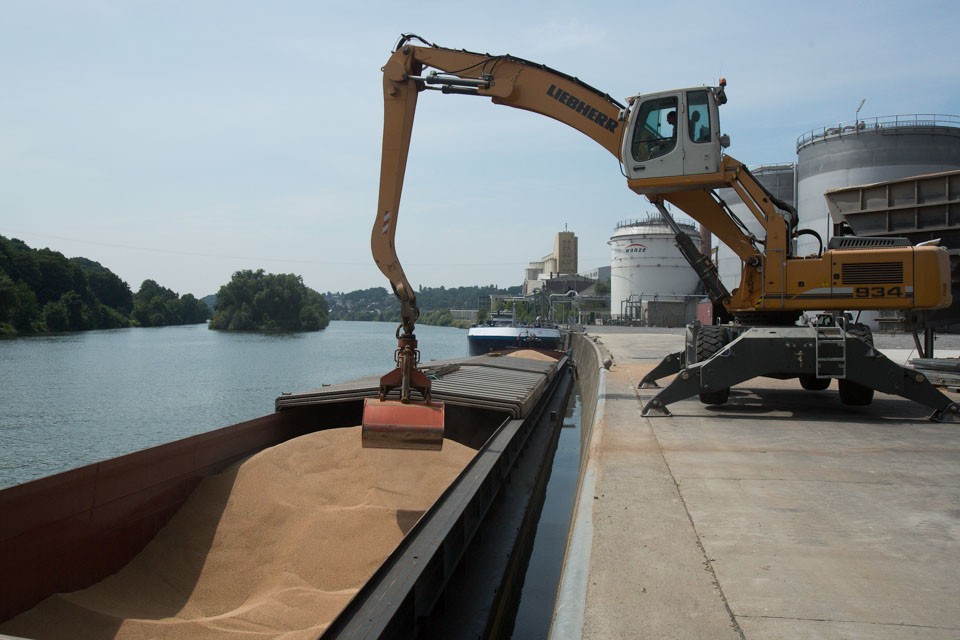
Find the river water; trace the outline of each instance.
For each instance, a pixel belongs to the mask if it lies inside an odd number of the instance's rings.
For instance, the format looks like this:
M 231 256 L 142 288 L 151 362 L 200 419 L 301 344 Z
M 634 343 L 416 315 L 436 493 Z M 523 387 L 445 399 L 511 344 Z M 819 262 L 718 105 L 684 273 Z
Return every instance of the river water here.
M 0 488 L 16 484 L 271 413 L 281 392 L 307 391 L 328 384 L 387 373 L 393 366 L 396 324 L 334 321 L 324 331 L 290 334 L 231 333 L 208 330 L 205 325 L 152 328 L 136 328 L 0 340 Z M 467 332 L 456 328 L 421 326 L 416 327 L 423 362 L 467 356 Z

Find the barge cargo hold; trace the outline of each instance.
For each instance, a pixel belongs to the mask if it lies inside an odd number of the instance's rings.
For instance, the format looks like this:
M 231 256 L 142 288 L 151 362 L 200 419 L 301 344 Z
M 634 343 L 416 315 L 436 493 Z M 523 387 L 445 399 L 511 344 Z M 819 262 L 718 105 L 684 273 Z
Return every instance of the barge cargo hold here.
M 281 625 L 303 616 L 273 614 L 282 631 L 322 637 L 413 637 L 427 629 L 452 637 L 490 633 L 508 622 L 503 619 L 505 584 L 516 580 L 516 560 L 530 544 L 531 529 L 525 517 L 537 495 L 550 442 L 555 439 L 572 384 L 572 365 L 565 354 L 556 352 L 550 358 L 484 357 L 430 364 L 426 369 L 434 378 L 434 396 L 447 404 L 447 456 L 472 449 L 465 467 L 432 505 L 397 510 L 393 527 L 408 531 L 393 551 L 366 572 L 370 579 L 342 588 L 358 591 L 336 618 L 321 619 L 323 606 L 303 592 L 283 605 L 299 604 L 318 617 L 308 628 L 286 629 Z M 190 509 L 191 496 L 210 491 L 203 482 L 219 484 L 221 502 L 226 502 L 224 488 L 241 481 L 245 465 L 286 446 L 294 456 L 308 455 L 308 439 L 323 430 L 337 429 L 343 434 L 360 423 L 363 398 L 376 393 L 376 378 L 278 398 L 276 414 L 0 491 L 0 566 L 4 567 L 0 606 L 0 631 L 40 638 L 59 636 L 48 623 L 31 629 L 20 625 L 16 617 L 54 594 L 86 588 L 123 569 L 170 523 L 175 525 L 179 510 Z M 231 622 L 231 617 L 248 605 L 239 596 L 208 626 L 179 627 L 191 637 L 234 637 L 252 629 L 246 620 Z M 160 634 L 160 623 L 149 628 L 160 637 L 182 637 L 167 602 L 147 603 L 136 616 L 167 622 L 169 635 Z M 405 468 L 396 475 L 429 473 L 430 464 L 419 469 L 411 454 L 429 456 L 432 452 L 362 450 Z M 457 570 L 466 555 L 485 557 L 484 572 L 472 574 L 465 585 Z M 448 583 L 457 583 L 458 604 L 470 608 L 453 610 L 443 592 Z M 229 515 L 225 504 L 221 513 L 208 514 L 208 537 L 216 537 L 217 519 Z M 356 537 L 327 542 L 346 544 L 334 553 L 349 559 Z M 379 485 L 389 492 L 389 469 L 381 469 Z M 303 535 L 302 545 L 321 544 L 323 536 Z M 89 636 L 77 629 L 73 637 L 115 637 L 93 630 Z M 270 506 L 253 519 L 270 519 Z M 269 474 L 257 473 L 258 482 L 269 481 Z M 189 552 L 206 554 L 202 544 Z M 128 604 L 103 606 L 119 611 Z M 229 565 L 229 554 L 215 560 Z M 466 603 L 461 595 L 474 592 Z

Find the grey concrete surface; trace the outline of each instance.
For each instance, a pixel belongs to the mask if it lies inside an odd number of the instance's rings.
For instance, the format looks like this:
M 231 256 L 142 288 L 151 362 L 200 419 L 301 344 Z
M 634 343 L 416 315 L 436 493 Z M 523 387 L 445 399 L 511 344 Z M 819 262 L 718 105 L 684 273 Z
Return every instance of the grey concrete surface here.
M 607 378 L 603 418 L 596 432 L 596 488 L 592 508 L 593 533 L 582 637 L 590 638 L 902 639 L 960 639 L 960 425 L 927 422 L 928 409 L 898 397 L 879 394 L 869 407 L 847 407 L 840 403 L 834 383 L 826 392 L 803 391 L 797 382 L 756 379 L 734 388 L 728 405 L 707 408 L 695 398 L 670 405 L 674 417 L 640 417 L 640 407 L 656 391 L 636 389 L 639 381 L 666 353 L 682 348 L 681 330 L 590 328 L 615 359 Z M 878 347 L 907 348 L 911 345 L 880 338 Z

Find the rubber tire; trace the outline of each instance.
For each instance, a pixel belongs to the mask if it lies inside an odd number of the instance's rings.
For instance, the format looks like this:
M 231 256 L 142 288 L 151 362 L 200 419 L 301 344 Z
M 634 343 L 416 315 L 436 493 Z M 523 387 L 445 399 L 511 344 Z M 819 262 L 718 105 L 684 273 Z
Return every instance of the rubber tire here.
M 722 327 L 711 325 L 700 326 L 696 339 L 696 358 L 698 363 L 708 359 L 721 350 L 726 344 L 726 332 Z M 701 391 L 698 396 L 702 404 L 709 405 L 723 405 L 729 400 L 730 387 L 724 389 L 712 391 Z
M 830 385 L 832 378 L 819 378 L 814 375 L 806 374 L 798 377 L 802 388 L 806 390 L 817 391 L 821 391 L 827 389 Z
M 838 381 L 840 399 L 843 404 L 851 406 L 866 406 L 872 403 L 875 389 L 844 379 Z M 852 324 L 845 328 L 847 333 L 865 342 L 869 345 L 873 346 L 873 338 L 871 329 L 867 325 L 859 324 Z

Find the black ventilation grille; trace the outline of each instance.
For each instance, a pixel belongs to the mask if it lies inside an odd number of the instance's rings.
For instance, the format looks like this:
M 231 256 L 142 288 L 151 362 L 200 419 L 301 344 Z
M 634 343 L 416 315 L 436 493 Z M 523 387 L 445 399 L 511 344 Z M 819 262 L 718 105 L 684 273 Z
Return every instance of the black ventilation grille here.
M 876 248 L 898 247 L 911 246 L 908 239 L 900 237 L 869 237 L 847 236 L 835 236 L 829 240 L 829 249 L 853 249 Z
M 875 263 L 842 264 L 842 280 L 844 285 L 867 284 L 903 284 L 903 262 L 877 262 Z

